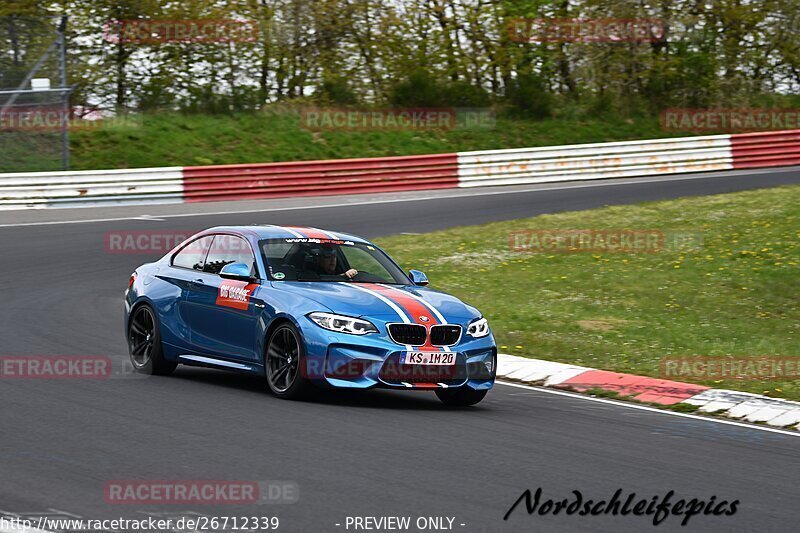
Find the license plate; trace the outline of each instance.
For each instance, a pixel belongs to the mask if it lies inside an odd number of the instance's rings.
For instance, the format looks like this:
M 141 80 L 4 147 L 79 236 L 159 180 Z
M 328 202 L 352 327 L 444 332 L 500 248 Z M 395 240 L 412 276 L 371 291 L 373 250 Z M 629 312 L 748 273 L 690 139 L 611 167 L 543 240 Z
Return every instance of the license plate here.
M 454 365 L 456 361 L 456 354 L 453 352 L 403 352 L 401 359 L 401 364 L 416 365 L 441 365 L 445 366 Z

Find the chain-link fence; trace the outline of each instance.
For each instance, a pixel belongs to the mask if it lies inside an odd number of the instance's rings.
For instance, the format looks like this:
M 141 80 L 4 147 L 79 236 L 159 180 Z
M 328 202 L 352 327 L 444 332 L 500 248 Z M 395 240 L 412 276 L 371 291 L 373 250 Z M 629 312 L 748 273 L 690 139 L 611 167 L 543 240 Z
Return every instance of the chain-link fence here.
M 65 64 L 66 42 L 64 37 L 66 26 L 66 18 L 35 18 L 10 16 L 0 18 L 0 172 L 64 170 L 69 168 L 69 155 L 68 132 L 71 116 Z

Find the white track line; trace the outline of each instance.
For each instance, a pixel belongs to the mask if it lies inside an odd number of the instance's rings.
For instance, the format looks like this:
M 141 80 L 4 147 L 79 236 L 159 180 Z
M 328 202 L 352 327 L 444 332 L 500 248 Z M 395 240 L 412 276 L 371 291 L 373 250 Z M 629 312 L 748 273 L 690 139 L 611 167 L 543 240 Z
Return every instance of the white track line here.
M 588 395 L 553 389 L 549 388 L 539 387 L 507 382 L 498 380 L 497 384 L 539 392 L 569 397 L 581 400 L 607 404 L 616 406 L 653 412 L 667 415 L 741 427 L 756 430 L 782 434 L 794 437 L 800 437 L 800 432 L 778 429 L 707 416 L 701 416 L 688 413 L 683 413 L 674 411 L 667 409 L 661 409 L 639 404 L 624 402 L 603 398 L 593 397 Z
M 281 207 L 226 211 L 152 215 L 140 215 L 125 217 L 76 220 L 0 224 L 0 228 L 68 224 L 126 221 L 134 220 L 145 221 L 155 221 L 161 219 L 204 216 L 212 216 L 290 211 L 372 205 L 471 197 L 499 195 L 599 187 L 621 186 L 633 184 L 654 183 L 708 179 L 727 177 L 713 171 L 704 175 L 677 177 L 669 177 L 657 179 L 627 179 L 617 182 L 608 182 L 576 183 L 554 187 L 541 187 L 547 184 L 539 184 L 535 187 L 527 189 L 503 190 L 494 190 L 477 193 L 472 189 L 467 193 L 380 200 L 369 200 L 354 202 L 345 202 L 289 207 Z M 795 167 L 783 167 L 779 169 L 766 169 L 760 172 L 731 171 L 741 175 L 771 173 L 790 170 Z M 147 203 L 141 205 L 147 208 Z M 453 189 L 462 191 L 466 189 Z

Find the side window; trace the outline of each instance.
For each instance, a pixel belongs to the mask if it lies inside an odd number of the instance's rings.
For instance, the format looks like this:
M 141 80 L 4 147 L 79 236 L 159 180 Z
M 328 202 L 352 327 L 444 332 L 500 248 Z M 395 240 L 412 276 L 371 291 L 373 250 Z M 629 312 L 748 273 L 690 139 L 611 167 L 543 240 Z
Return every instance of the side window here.
M 204 267 L 204 260 L 213 240 L 213 236 L 206 236 L 193 241 L 179 251 L 173 258 L 172 265 L 178 267 L 202 271 Z
M 216 235 L 209 251 L 204 267 L 204 271 L 213 274 L 218 274 L 225 265 L 233 263 L 243 263 L 249 266 L 252 275 L 256 275 L 255 259 L 250 246 L 245 240 L 237 236 L 229 235 Z

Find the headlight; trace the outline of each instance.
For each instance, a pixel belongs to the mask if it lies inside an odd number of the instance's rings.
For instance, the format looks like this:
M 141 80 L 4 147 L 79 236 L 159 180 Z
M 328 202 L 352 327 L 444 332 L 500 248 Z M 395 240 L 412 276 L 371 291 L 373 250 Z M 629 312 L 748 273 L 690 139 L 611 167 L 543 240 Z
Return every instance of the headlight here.
M 378 333 L 377 329 L 371 322 L 356 318 L 345 316 L 321 312 L 315 312 L 308 315 L 311 320 L 321 327 L 328 330 L 358 335 L 363 335 L 369 333 Z
M 469 325 L 467 329 L 467 334 L 474 338 L 479 338 L 487 336 L 490 332 L 488 322 L 486 318 L 480 318 Z

